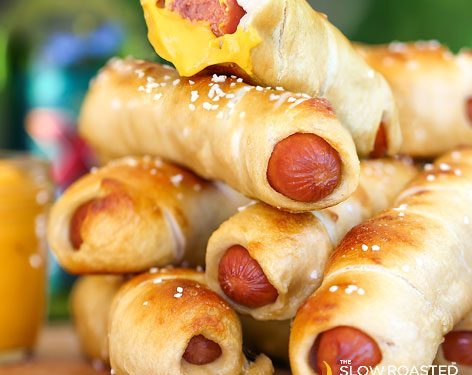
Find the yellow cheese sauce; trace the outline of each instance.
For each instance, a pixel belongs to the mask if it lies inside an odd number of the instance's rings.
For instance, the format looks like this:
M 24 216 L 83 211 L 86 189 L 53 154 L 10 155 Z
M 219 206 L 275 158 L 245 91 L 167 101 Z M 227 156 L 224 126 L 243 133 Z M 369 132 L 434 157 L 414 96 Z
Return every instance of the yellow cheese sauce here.
M 252 72 L 251 55 L 251 50 L 260 43 L 261 39 L 255 30 L 250 27 L 245 29 L 239 25 L 235 33 L 216 37 L 206 22 L 200 21 L 191 21 L 183 18 L 178 14 L 164 8 L 157 8 L 155 0 L 141 0 L 148 29 L 148 37 L 156 52 L 164 59 L 173 63 L 181 76 L 191 76 L 196 74 L 211 65 L 226 63 L 235 63 L 250 76 Z
M 37 161 L 27 160 L 19 163 L 14 159 L 0 159 L 0 315 L 0 360 L 9 360 L 8 356 L 18 356 L 18 353 L 30 351 L 34 346 L 39 329 L 43 321 L 46 297 L 46 254 L 45 237 L 46 215 L 48 206 L 52 193 L 47 177 L 47 168 L 41 162 L 39 170 Z

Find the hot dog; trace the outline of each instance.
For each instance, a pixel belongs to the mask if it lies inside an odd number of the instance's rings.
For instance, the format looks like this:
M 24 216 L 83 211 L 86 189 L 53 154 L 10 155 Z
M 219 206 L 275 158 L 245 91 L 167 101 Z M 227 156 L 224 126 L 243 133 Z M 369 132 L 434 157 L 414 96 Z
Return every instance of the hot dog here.
M 284 320 L 293 318 L 297 309 L 314 290 L 320 285 L 325 263 L 330 253 L 348 231 L 355 225 L 388 207 L 397 195 L 416 174 L 416 169 L 409 160 L 381 159 L 361 162 L 361 177 L 359 186 L 355 193 L 346 201 L 328 209 L 311 213 L 293 214 L 284 212 L 260 203 L 248 206 L 220 226 L 213 234 L 208 242 L 206 260 L 206 273 L 208 285 L 223 297 L 239 312 L 261 320 Z
M 356 46 L 359 52 L 371 66 L 384 76 L 391 86 L 398 108 L 403 140 L 400 152 L 416 157 L 427 158 L 435 157 L 460 145 L 472 145 L 472 131 L 468 101 L 472 94 L 472 55 L 464 51 L 455 55 L 436 41 L 404 44 L 396 42 L 389 45 L 373 46 Z
M 278 297 L 278 292 L 270 283 L 259 264 L 251 257 L 246 249 L 241 246 L 233 246 L 226 251 L 219 263 L 218 280 L 223 291 L 230 299 L 241 305 L 251 308 L 258 308 L 275 302 Z
M 166 1 L 165 9 L 156 7 L 155 0 L 142 0 L 149 38 L 156 52 L 164 59 L 173 63 L 181 76 L 190 77 L 206 69 L 244 76 L 253 84 L 275 87 L 280 86 L 289 90 L 327 98 L 332 103 L 341 122 L 351 133 L 360 156 L 368 156 L 373 152 L 375 140 L 381 122 L 383 120 L 388 141 L 387 150 L 391 156 L 397 152 L 401 143 L 401 136 L 395 104 L 392 93 L 384 78 L 373 70 L 356 52 L 349 41 L 328 21 L 326 16 L 313 10 L 306 0 L 246 0 L 220 1 L 215 0 L 179 1 L 175 2 L 186 6 L 174 7 L 172 1 Z M 219 26 L 222 21 L 226 29 Z M 198 22 L 192 20 L 201 19 L 206 20 Z
M 245 195 L 288 211 L 306 211 L 331 206 L 347 198 L 357 187 L 359 170 L 355 147 L 349 134 L 337 120 L 330 103 L 325 100 L 285 91 L 281 88 L 267 88 L 250 86 L 234 76 L 200 76 L 189 79 L 180 78 L 175 71 L 157 64 L 131 60 L 113 60 L 99 75 L 90 89 L 81 112 L 80 132 L 101 155 L 124 156 L 131 154 L 145 154 L 156 155 L 189 168 L 204 178 L 221 180 Z
M 77 181 L 67 189 L 52 208 L 48 230 L 48 240 L 61 265 L 72 273 L 132 273 L 142 271 L 154 266 L 162 266 L 184 262 L 195 266 L 204 264 L 206 242 L 213 231 L 240 206 L 249 201 L 222 184 L 213 184 L 196 176 L 189 171 L 156 158 L 146 157 L 135 158 L 129 157 L 114 161 Z
M 83 242 L 82 233 L 81 235 L 82 225 L 84 221 L 88 215 L 89 210 L 94 202 L 93 200 L 84 203 L 77 208 L 74 213 L 70 221 L 69 235 L 69 239 L 74 249 L 79 250 Z
M 262 354 L 254 364 L 248 363 L 242 351 L 242 335 L 240 322 L 235 312 L 218 296 L 205 286 L 203 273 L 182 269 L 164 269 L 141 275 L 132 279 L 122 287 L 114 299 L 110 312 L 109 341 L 111 367 L 117 375 L 132 374 L 154 374 L 158 375 L 203 373 L 229 375 L 248 375 L 253 374 L 268 375 L 273 373 L 273 368 L 269 359 Z
M 314 344 L 310 352 L 309 362 L 312 369 L 320 374 L 327 375 L 327 369 L 324 364 L 327 364 L 334 375 L 341 375 L 341 368 L 348 363 L 352 373 L 357 373 L 360 366 L 375 367 L 383 359 L 379 348 L 376 342 L 363 332 L 351 327 L 337 327 L 322 333 Z
M 321 200 L 333 192 L 338 185 L 341 178 L 341 161 L 339 155 L 328 143 L 318 136 L 311 134 L 303 134 L 297 133 L 283 140 L 276 144 L 269 160 L 267 175 L 269 183 L 276 191 L 296 201 L 303 202 L 312 202 Z
M 170 2 L 169 9 L 179 14 L 184 18 L 193 21 L 207 21 L 213 33 L 218 37 L 227 34 L 231 34 L 235 32 L 239 23 L 245 12 L 243 8 L 234 0 L 228 0 L 221 2 L 218 0 L 198 0 L 194 1 L 184 0 L 176 0 Z M 161 3 L 161 9 L 163 6 Z
M 202 335 L 199 335 L 192 337 L 187 346 L 183 355 L 183 359 L 192 364 L 199 365 L 205 365 L 213 362 L 220 357 L 222 353 L 221 348 L 218 344 L 213 341 L 208 339 Z
M 452 331 L 445 335 L 444 340 L 438 351 L 435 361 L 435 364 L 440 365 L 454 365 L 459 368 L 458 373 L 462 375 L 472 375 L 472 314 L 470 311 L 461 321 L 460 323 L 456 325 Z
M 455 362 L 460 365 L 472 366 L 472 331 L 453 331 L 446 335 L 444 343 L 442 345 L 442 349 L 444 354 L 444 358 L 451 362 Z
M 472 209 L 472 148 L 451 151 L 427 167 L 399 196 L 393 208 L 385 211 L 352 229 L 330 257 L 325 271 L 323 283 L 298 311 L 293 324 L 290 339 L 290 363 L 295 375 L 317 373 L 309 360 L 311 352 L 315 351 L 319 368 L 323 360 L 336 368 L 336 363 L 357 352 L 367 355 L 355 358 L 354 365 L 373 365 L 375 371 L 386 371 L 385 366 L 403 366 L 411 370 L 432 362 L 444 335 L 472 308 L 472 234 L 469 216 Z
M 382 123 L 379 128 L 375 141 L 374 148 L 370 155 L 371 158 L 380 158 L 385 157 L 388 151 L 388 144 L 387 135 L 384 124 Z

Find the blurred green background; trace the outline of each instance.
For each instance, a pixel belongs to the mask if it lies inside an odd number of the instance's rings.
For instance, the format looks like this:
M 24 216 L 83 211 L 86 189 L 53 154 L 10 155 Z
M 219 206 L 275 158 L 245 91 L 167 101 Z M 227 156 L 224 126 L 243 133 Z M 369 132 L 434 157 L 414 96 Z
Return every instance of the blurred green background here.
M 112 56 L 133 56 L 145 59 L 158 60 L 147 40 L 145 26 L 139 0 L 0 0 L 0 149 L 27 150 L 50 160 L 53 165 L 54 179 L 58 187 L 58 194 L 73 181 L 88 170 L 93 161 L 87 148 L 76 134 L 76 121 L 81 102 L 91 79 L 99 68 Z M 330 20 L 336 25 L 351 39 L 369 43 L 384 43 L 392 41 L 408 41 L 422 39 L 436 39 L 457 51 L 463 47 L 472 47 L 472 0 L 311 0 L 312 5 L 329 16 Z M 67 316 L 67 295 L 73 279 L 51 261 L 50 274 L 50 318 L 62 318 Z

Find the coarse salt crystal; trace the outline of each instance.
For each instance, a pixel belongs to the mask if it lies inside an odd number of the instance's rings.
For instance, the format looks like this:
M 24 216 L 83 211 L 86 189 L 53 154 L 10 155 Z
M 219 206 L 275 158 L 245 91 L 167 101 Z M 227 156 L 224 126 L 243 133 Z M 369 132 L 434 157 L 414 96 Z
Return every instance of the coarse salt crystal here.
M 369 248 L 366 244 L 362 244 L 362 246 L 361 247 L 363 251 L 368 251 L 368 247 Z
M 332 285 L 329 289 L 329 291 L 333 293 L 337 291 L 339 288 L 338 286 L 334 285 L 333 287 Z
M 194 90 L 192 91 L 191 92 L 191 97 L 190 99 L 192 103 L 193 103 L 198 100 L 199 96 L 199 95 L 198 91 Z
M 380 246 L 378 245 L 373 245 L 372 247 L 372 251 L 380 251 Z
M 181 183 L 183 179 L 183 175 L 179 174 L 172 176 L 170 179 L 173 185 L 177 186 Z

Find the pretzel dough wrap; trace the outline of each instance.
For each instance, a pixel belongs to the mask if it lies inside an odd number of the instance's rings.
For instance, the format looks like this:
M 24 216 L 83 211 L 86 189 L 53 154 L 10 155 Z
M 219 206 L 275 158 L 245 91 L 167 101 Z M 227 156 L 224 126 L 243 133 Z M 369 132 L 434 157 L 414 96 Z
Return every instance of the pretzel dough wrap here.
M 351 228 L 389 206 L 405 186 L 415 175 L 417 171 L 410 161 L 402 160 L 381 159 L 361 162 L 361 177 L 359 187 L 350 198 L 336 206 L 312 213 L 294 214 L 284 212 L 260 203 L 248 207 L 235 215 L 220 226 L 210 238 L 207 249 L 206 262 L 206 275 L 208 285 L 230 303 L 238 312 L 249 315 L 259 320 L 283 320 L 293 318 L 298 308 L 321 283 L 324 267 L 329 254 Z
M 106 276 L 85 276 L 78 279 L 74 286 L 71 296 L 71 312 L 73 316 L 75 328 L 77 334 L 80 342 L 82 352 L 92 361 L 100 361 L 104 366 L 109 366 L 108 341 L 108 317 L 111 304 L 114 297 L 125 280 L 122 276 Z
M 359 167 L 354 145 L 350 136 L 336 119 L 327 102 L 323 100 L 246 85 L 237 79 L 223 76 L 180 78 L 175 71 L 156 64 L 130 60 L 114 60 L 100 74 L 91 87 L 82 110 L 80 124 L 81 133 L 98 151 L 117 156 L 147 154 L 160 156 L 189 168 L 205 178 L 222 180 L 235 189 L 246 195 L 289 210 L 302 211 L 322 208 L 336 204 L 345 199 L 355 190 L 358 182 Z M 295 200 L 283 194 L 294 196 Z
M 205 287 L 203 273 L 180 269 L 165 269 L 153 273 L 140 275 L 127 283 L 115 297 L 110 313 L 109 337 L 111 366 L 117 375 L 132 374 L 178 375 L 183 374 L 201 374 L 268 375 L 273 373 L 273 368 L 269 359 L 263 355 L 253 364 L 248 363 L 242 351 L 242 335 L 240 322 L 235 312 L 228 307 L 217 295 Z
M 148 36 L 158 54 L 175 65 L 182 76 L 191 76 L 208 67 L 248 77 L 253 83 L 273 87 L 280 86 L 292 91 L 306 93 L 310 95 L 324 97 L 331 101 L 341 122 L 351 133 L 361 156 L 366 156 L 373 152 L 376 138 L 382 121 L 385 127 L 387 150 L 390 154 L 398 152 L 401 142 L 401 137 L 397 114 L 391 90 L 383 77 L 370 68 L 364 60 L 356 53 L 351 44 L 339 30 L 330 23 L 325 15 L 313 10 L 305 0 L 224 0 L 183 2 L 178 0 L 169 0 L 158 2 L 154 0 L 141 0 L 149 32 Z M 224 23 L 225 13 L 231 18 L 231 24 L 240 25 L 230 30 L 215 30 L 218 15 Z M 180 7 L 180 3 L 190 3 L 193 5 Z M 241 7 L 243 11 L 234 11 L 235 6 Z M 210 3 L 215 3 L 211 9 Z
M 472 145 L 472 53 L 465 51 L 455 56 L 446 48 L 435 42 L 418 42 L 414 44 L 393 43 L 387 46 L 358 46 L 359 51 L 370 65 L 384 76 L 390 84 L 397 103 L 403 137 L 401 152 L 417 157 L 433 157 L 450 150 L 460 145 Z
M 221 185 L 218 186 L 202 179 L 184 169 L 151 157 L 134 158 L 128 157 L 110 163 L 106 166 L 85 176 L 68 188 L 52 209 L 48 230 L 49 243 L 61 265 L 72 273 L 130 273 L 142 271 L 151 267 L 186 262 L 193 265 L 203 265 L 207 240 L 213 231 L 247 199 Z
M 459 369 L 458 375 L 472 375 L 472 312 L 469 312 L 461 322 L 455 326 L 453 330 L 448 334 L 446 335 L 445 340 L 439 348 L 438 353 L 436 357 L 435 364 L 440 365 L 450 365 L 454 363 Z
M 418 176 L 398 198 L 396 207 L 383 213 L 351 230 L 329 259 L 322 285 L 297 312 L 290 338 L 290 360 L 294 374 L 313 374 L 315 368 L 324 368 L 323 361 L 332 367 L 333 374 L 339 374 L 340 360 L 352 360 L 352 371 L 356 371 L 359 366 L 383 366 L 394 365 L 412 368 L 431 364 L 443 337 L 472 308 L 472 232 L 471 228 L 472 196 L 472 148 L 452 152 L 437 160 L 434 165 L 427 165 L 425 172 Z

